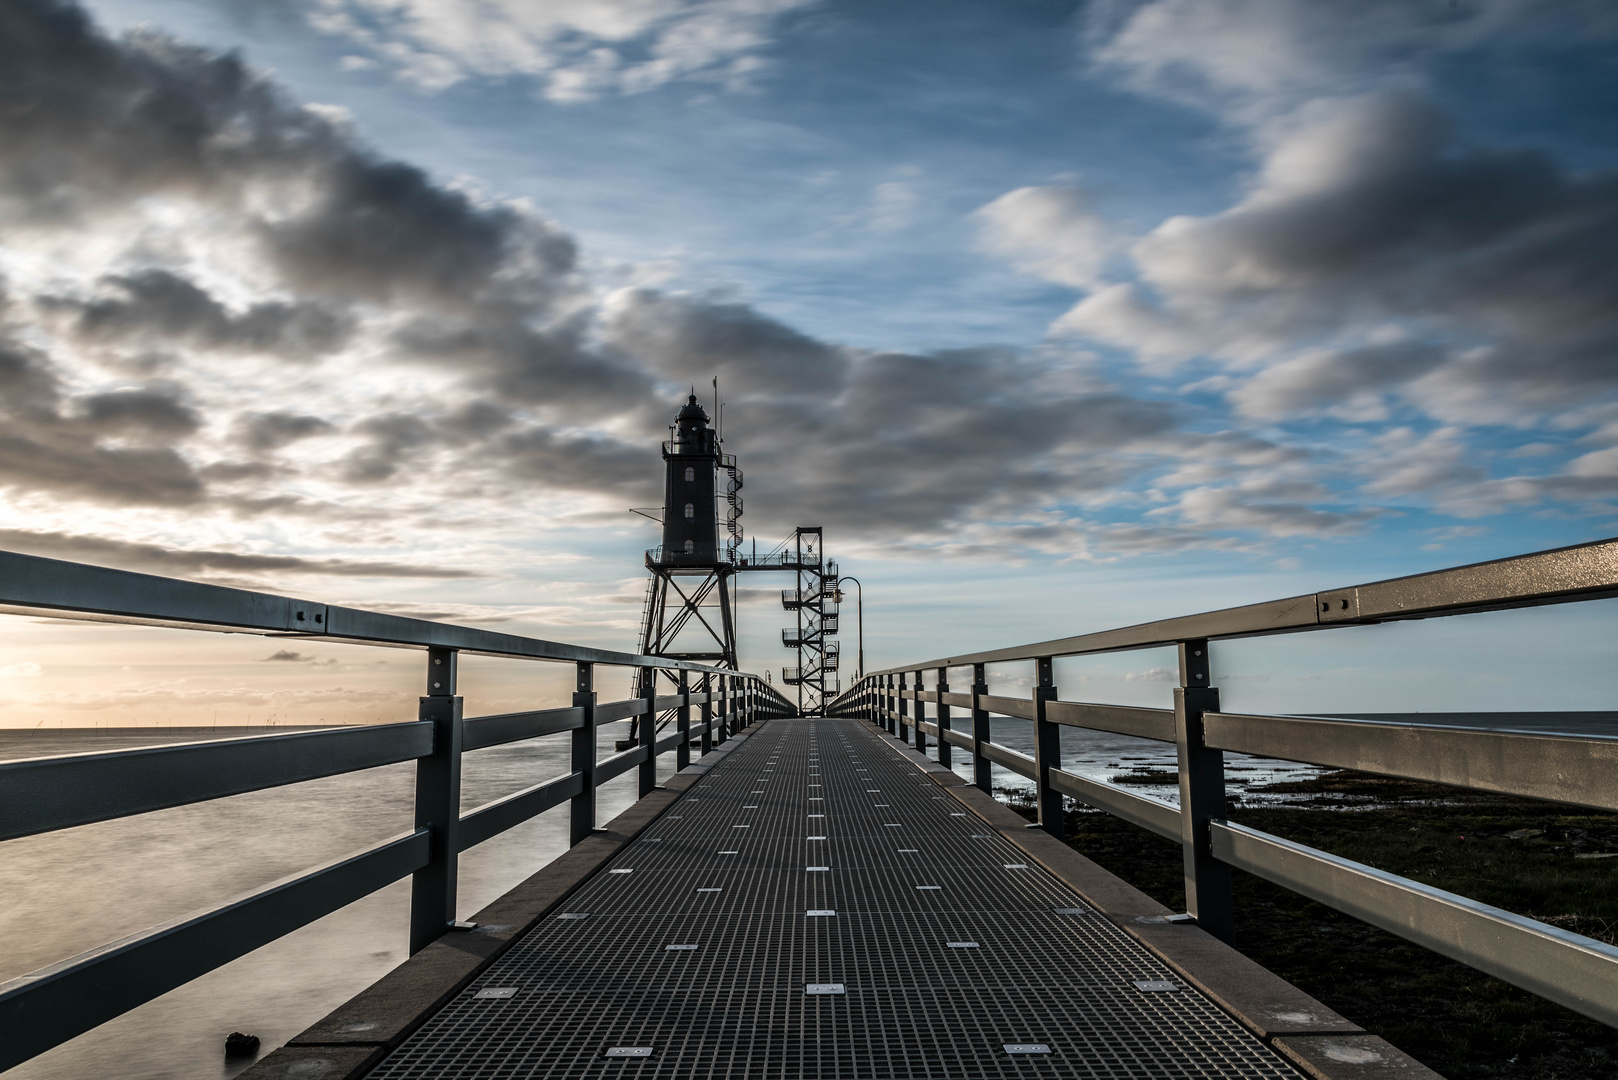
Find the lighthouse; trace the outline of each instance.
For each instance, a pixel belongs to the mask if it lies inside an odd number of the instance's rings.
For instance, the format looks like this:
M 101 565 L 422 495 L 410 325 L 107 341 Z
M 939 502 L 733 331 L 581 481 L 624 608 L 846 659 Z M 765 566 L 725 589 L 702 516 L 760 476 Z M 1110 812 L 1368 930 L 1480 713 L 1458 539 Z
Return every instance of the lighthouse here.
M 714 568 L 719 564 L 717 481 L 721 460 L 718 440 L 708 415 L 693 393 L 678 413 L 669 440 L 661 448 L 666 470 L 663 510 L 663 543 L 660 564 L 666 567 Z
M 645 564 L 649 574 L 639 639 L 641 655 L 714 663 L 729 669 L 737 668 L 736 575 L 743 572 L 785 572 L 797 574 L 796 588 L 781 590 L 783 608 L 795 614 L 796 625 L 782 630 L 782 646 L 797 651 L 798 665 L 782 669 L 783 682 L 798 688 L 800 714 L 818 715 L 838 673 L 837 565 L 824 559 L 820 526 L 799 526 L 788 540 L 762 555 L 742 549 L 743 478 L 734 455 L 726 454 L 712 418 L 692 392 L 678 410 L 661 450 L 665 468 L 663 506 L 634 511 L 661 521 L 662 544 L 645 552 Z M 644 678 L 657 679 L 651 668 L 636 674 L 633 691 L 638 697 L 652 693 Z M 678 684 L 676 675 L 665 670 L 664 677 Z M 619 749 L 634 745 L 633 735 Z

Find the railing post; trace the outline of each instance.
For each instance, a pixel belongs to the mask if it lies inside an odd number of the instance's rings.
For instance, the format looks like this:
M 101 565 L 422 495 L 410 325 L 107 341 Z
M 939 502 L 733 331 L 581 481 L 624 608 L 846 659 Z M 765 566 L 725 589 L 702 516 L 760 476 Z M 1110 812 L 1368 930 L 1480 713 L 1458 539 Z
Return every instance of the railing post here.
M 463 701 L 456 694 L 458 653 L 454 649 L 428 648 L 427 696 L 420 698 L 418 717 L 434 724 L 434 749 L 431 755 L 417 760 L 415 795 L 415 828 L 430 830 L 428 865 L 413 873 L 409 949 L 413 955 L 443 935 L 456 921 L 457 872 Z
M 653 667 L 642 668 L 645 691 L 645 709 L 640 727 L 640 745 L 646 748 L 646 756 L 638 768 L 638 795 L 643 798 L 656 788 L 657 763 L 656 759 L 657 723 L 656 699 L 657 695 L 657 669 Z
M 897 721 L 899 738 L 902 743 L 909 743 L 910 737 L 908 722 L 908 700 L 905 696 L 907 690 L 906 673 L 900 672 L 898 676 L 898 691 L 897 702 L 899 715 Z
M 702 730 L 700 741 L 700 755 L 705 756 L 713 750 L 713 676 L 705 672 L 702 678 L 702 693 L 704 698 L 700 711 Z
M 926 706 L 921 696 L 924 692 L 924 671 L 919 670 L 915 673 L 915 725 L 914 729 L 915 741 L 915 749 L 925 756 L 926 744 L 926 734 L 922 726 L 926 718 Z
M 681 701 L 677 714 L 676 724 L 680 739 L 676 749 L 676 771 L 686 769 L 690 764 L 690 700 L 689 671 L 682 668 L 679 674 L 679 686 Z
M 1210 850 L 1209 819 L 1221 819 L 1226 815 L 1223 752 L 1205 747 L 1203 713 L 1219 709 L 1218 691 L 1211 684 L 1208 641 L 1195 638 L 1178 644 L 1180 684 L 1174 691 L 1185 887 L 1187 910 L 1207 932 L 1227 941 L 1232 937 L 1234 920 L 1231 867 L 1215 859 Z
M 721 704 L 718 735 L 721 743 L 728 739 L 730 726 L 730 715 L 732 707 L 732 675 L 721 675 L 720 680 Z
M 584 709 L 583 725 L 572 732 L 571 772 L 581 774 L 582 790 L 572 798 L 570 810 L 570 844 L 577 844 L 589 836 L 595 827 L 596 811 L 596 786 L 595 777 L 596 747 L 596 694 L 593 688 L 594 663 L 581 661 L 576 663 L 576 686 L 572 700 L 573 706 Z
M 991 763 L 984 753 L 983 745 L 991 740 L 991 728 L 988 712 L 982 708 L 982 698 L 987 695 L 985 664 L 973 664 L 972 707 L 973 770 L 973 783 L 984 792 L 992 794 Z
M 885 703 L 890 713 L 897 713 L 902 707 L 897 692 L 898 677 L 891 673 L 886 676 L 886 698 Z M 889 734 L 895 737 L 899 737 L 903 726 L 895 715 L 886 715 L 885 720 Z
M 1059 839 L 1063 839 L 1063 796 L 1050 783 L 1050 770 L 1061 766 L 1060 737 L 1059 726 L 1047 718 L 1046 702 L 1056 698 L 1057 690 L 1054 685 L 1053 660 L 1049 656 L 1036 659 L 1036 685 L 1033 690 L 1035 713 L 1036 793 L 1039 825 L 1046 831 Z
M 939 667 L 936 688 L 939 698 L 936 710 L 937 723 L 939 730 L 937 744 L 938 764 L 947 769 L 952 768 L 952 746 L 945 734 L 950 722 L 950 707 L 943 702 L 943 696 L 948 690 L 946 668 Z

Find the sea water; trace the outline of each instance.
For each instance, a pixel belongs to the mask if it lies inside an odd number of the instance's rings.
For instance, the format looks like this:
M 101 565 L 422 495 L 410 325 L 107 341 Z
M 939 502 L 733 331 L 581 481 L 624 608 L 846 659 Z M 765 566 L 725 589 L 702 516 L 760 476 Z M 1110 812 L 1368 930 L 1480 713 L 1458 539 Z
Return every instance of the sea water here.
M 0 843 L 0 983 L 381 841 L 412 826 L 414 764 L 403 763 Z M 233 1076 L 252 1062 L 223 1057 L 224 1037 L 235 1030 L 260 1036 L 264 1053 L 294 1035 L 401 963 L 408 954 L 409 880 L 405 879 L 201 977 L 5 1073 L 6 1080 L 83 1080 L 93 1076 L 126 1080 L 207 1080 Z M 459 915 L 466 918 L 566 850 L 569 810 L 565 804 L 463 853 L 459 862 Z M 569 771 L 570 736 L 559 735 L 469 753 L 463 764 L 463 811 Z M 274 734 L 261 729 L 228 731 L 169 729 L 132 734 L 77 730 L 0 732 L 0 759 L 32 758 L 240 735 Z M 634 771 L 598 789 L 598 821 L 604 823 L 635 801 Z M 619 723 L 600 728 L 598 757 L 606 757 L 627 726 Z M 672 774 L 674 754 L 660 757 L 661 775 Z

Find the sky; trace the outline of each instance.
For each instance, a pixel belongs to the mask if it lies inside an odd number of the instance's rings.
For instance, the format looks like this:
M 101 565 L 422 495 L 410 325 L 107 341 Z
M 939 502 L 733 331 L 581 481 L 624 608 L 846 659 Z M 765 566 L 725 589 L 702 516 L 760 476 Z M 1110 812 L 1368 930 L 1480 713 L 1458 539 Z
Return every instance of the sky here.
M 821 0 L 0 0 L 0 547 L 633 650 L 655 525 L 626 511 L 659 499 L 658 442 L 689 387 L 724 394 L 726 447 L 745 469 L 746 533 L 771 547 L 800 523 L 824 526 L 828 551 L 864 586 L 868 666 L 1065 635 L 1618 535 L 1618 12 L 1608 0 L 1147 0 L 847 3 Z M 410 653 L 14 619 L 0 626 L 0 726 L 408 719 L 420 674 Z M 1611 601 L 1574 611 L 1520 613 L 1220 647 L 1215 672 L 1250 707 L 1303 710 L 1604 707 L 1615 686 Z M 1069 670 L 1097 698 L 1162 703 L 1164 658 L 1128 655 Z M 563 693 L 568 673 L 488 661 L 467 670 L 485 712 Z M 751 577 L 741 610 L 744 667 L 780 666 L 773 578 Z

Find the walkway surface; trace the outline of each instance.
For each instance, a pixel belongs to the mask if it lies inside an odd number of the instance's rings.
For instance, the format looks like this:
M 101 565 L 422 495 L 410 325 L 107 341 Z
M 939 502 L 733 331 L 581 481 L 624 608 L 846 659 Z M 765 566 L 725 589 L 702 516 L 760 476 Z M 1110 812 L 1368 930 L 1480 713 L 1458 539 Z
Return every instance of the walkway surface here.
M 735 749 L 618 857 L 367 1075 L 369 1080 L 412 1078 L 923 1078 L 1019 1077 L 1296 1079 L 1297 1073 L 1160 962 L 948 796 L 884 736 L 856 720 L 772 721 Z

